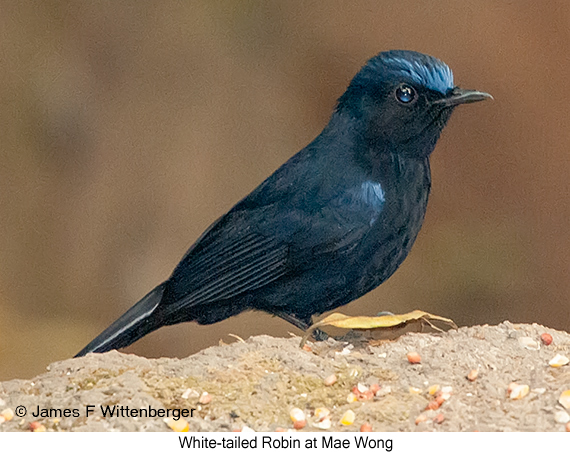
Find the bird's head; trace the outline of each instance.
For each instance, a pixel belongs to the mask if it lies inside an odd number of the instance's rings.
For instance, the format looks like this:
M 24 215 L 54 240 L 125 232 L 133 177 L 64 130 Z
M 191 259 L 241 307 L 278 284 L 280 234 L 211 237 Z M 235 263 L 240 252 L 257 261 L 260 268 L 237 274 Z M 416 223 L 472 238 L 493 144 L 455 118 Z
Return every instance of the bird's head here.
M 446 64 L 431 56 L 412 51 L 395 50 L 381 53 L 369 60 L 353 79 L 345 93 L 339 100 L 336 112 L 342 114 L 348 114 L 358 119 L 364 128 L 362 135 L 373 147 L 416 157 L 427 157 L 433 150 L 438 139 L 452 112 L 457 105 L 479 101 L 493 97 L 485 92 L 460 89 L 454 85 L 452 72 Z

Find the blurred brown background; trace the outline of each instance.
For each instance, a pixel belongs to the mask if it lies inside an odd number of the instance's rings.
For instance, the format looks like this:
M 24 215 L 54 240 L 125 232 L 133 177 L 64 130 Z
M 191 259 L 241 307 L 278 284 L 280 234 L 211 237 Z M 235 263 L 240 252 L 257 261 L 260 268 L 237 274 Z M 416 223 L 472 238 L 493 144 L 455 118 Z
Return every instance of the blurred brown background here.
M 0 379 L 31 377 L 52 361 L 70 357 L 170 273 L 180 258 L 205 228 L 320 132 L 337 100 L 358 68 L 379 51 L 395 48 L 412 49 L 435 55 L 451 65 L 458 85 L 492 92 L 496 100 L 457 109 L 432 158 L 433 189 L 425 225 L 409 258 L 388 283 L 340 311 L 350 314 L 374 314 L 384 309 L 400 313 L 419 308 L 455 319 L 459 325 L 502 322 L 535 322 L 570 330 L 570 151 L 568 76 L 570 72 L 570 3 L 563 1 L 540 2 L 454 1 L 427 2 L 395 1 L 217 1 L 47 1 L 39 2 L 0 1 Z M 125 350 L 147 356 L 185 356 L 235 334 L 245 338 L 258 334 L 284 335 L 297 329 L 263 313 L 249 313 L 212 326 L 185 324 L 161 329 Z

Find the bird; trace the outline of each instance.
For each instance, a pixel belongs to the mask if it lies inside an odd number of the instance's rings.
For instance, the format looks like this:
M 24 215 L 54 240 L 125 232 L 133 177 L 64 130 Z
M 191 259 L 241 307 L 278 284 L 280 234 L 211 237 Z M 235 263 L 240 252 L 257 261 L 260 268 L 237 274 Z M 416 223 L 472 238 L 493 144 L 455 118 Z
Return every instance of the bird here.
M 462 89 L 455 85 L 452 70 L 438 58 L 409 50 L 389 50 L 372 57 L 356 74 L 338 100 L 328 123 L 317 137 L 280 167 L 248 195 L 213 223 L 187 251 L 168 279 L 153 289 L 77 354 L 100 353 L 125 347 L 162 326 L 192 321 L 202 324 L 212 324 L 249 310 L 263 311 L 283 319 L 302 330 L 311 327 L 313 316 L 338 308 L 360 297 L 386 281 L 403 262 L 415 241 L 425 216 L 431 184 L 430 156 L 453 111 L 459 105 L 493 98 L 486 92 Z

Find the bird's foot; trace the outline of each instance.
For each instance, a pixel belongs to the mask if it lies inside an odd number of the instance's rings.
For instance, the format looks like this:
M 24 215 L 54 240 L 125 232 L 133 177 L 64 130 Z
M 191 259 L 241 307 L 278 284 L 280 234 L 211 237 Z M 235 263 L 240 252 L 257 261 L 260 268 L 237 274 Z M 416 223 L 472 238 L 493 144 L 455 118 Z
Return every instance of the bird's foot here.
M 329 335 L 325 332 L 318 328 L 316 328 L 312 330 L 311 334 L 312 338 L 316 341 L 324 341 L 328 339 Z
M 428 313 L 423 311 L 416 310 L 409 313 L 400 315 L 395 315 L 390 313 L 373 317 L 361 316 L 350 317 L 339 313 L 334 313 L 330 315 L 308 328 L 301 342 L 301 348 L 310 335 L 314 335 L 316 331 L 320 331 L 318 327 L 327 326 L 333 326 L 346 329 L 352 329 L 371 330 L 379 328 L 393 328 L 402 326 L 411 323 L 419 322 L 422 324 L 426 324 L 438 331 L 442 332 L 442 329 L 433 324 L 433 321 L 440 322 L 456 329 L 457 325 L 450 319 Z

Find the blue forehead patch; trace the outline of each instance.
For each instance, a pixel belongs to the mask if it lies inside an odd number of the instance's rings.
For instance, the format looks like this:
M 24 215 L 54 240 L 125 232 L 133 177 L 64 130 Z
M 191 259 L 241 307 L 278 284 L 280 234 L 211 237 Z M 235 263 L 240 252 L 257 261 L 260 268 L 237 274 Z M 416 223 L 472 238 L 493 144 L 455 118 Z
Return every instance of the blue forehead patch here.
M 431 56 L 411 51 L 390 51 L 381 53 L 370 60 L 366 66 L 385 75 L 391 74 L 411 81 L 427 88 L 444 94 L 454 87 L 453 74 L 451 70 L 445 63 Z

